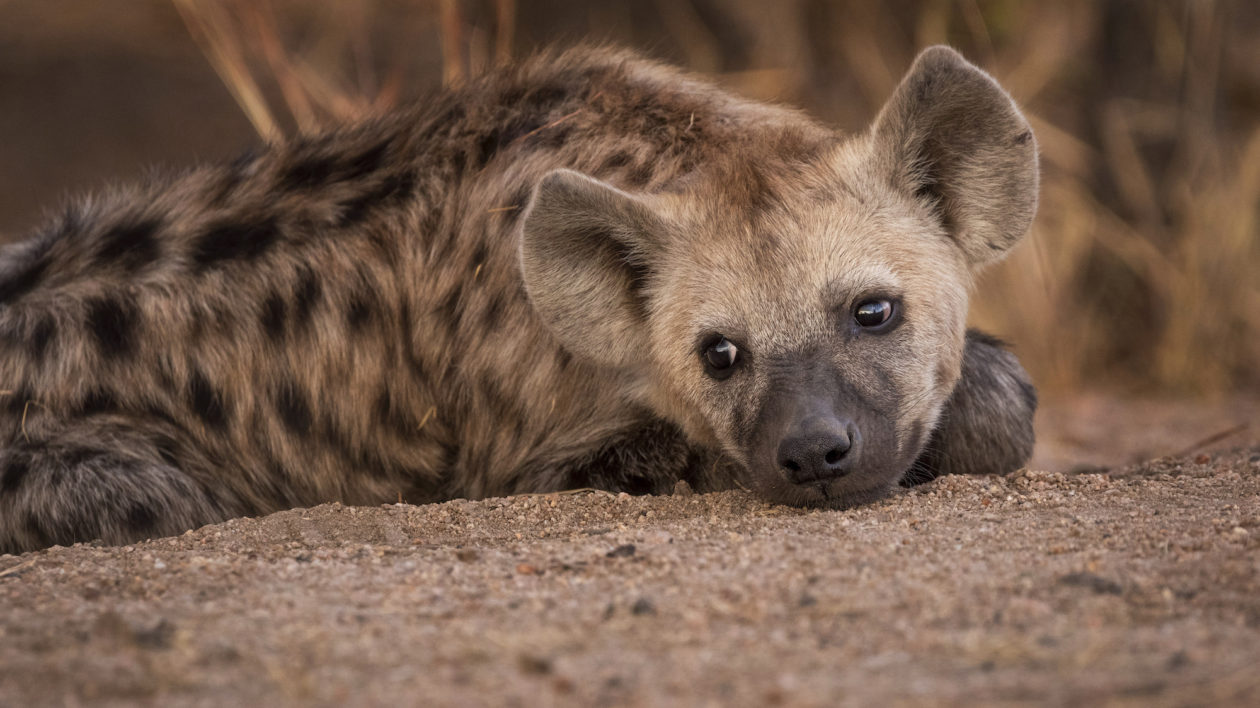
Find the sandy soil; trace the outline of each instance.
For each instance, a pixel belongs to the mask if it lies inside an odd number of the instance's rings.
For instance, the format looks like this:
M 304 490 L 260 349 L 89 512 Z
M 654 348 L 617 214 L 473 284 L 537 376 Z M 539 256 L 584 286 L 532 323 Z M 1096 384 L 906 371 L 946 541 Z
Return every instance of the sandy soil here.
M 0 560 L 0 705 L 553 705 L 812 705 L 985 704 L 1258 705 L 1260 693 L 1260 446 L 1252 444 L 1227 452 L 1199 453 L 1098 473 L 1024 471 L 1006 478 L 945 478 L 867 507 L 843 511 L 808 511 L 766 505 L 743 493 L 633 497 L 591 493 L 369 508 L 331 505 L 239 520 L 133 546 L 59 548 Z

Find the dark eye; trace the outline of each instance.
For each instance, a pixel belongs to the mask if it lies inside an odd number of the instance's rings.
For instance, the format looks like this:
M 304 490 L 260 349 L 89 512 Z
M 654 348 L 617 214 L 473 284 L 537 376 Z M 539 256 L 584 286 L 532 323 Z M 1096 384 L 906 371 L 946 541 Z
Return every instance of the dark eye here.
M 865 301 L 859 304 L 854 312 L 854 318 L 858 325 L 864 328 L 876 328 L 886 323 L 892 316 L 894 307 L 891 302 L 883 299 Z
M 733 371 L 738 360 L 738 347 L 728 339 L 722 337 L 715 340 L 704 349 L 703 355 L 708 373 L 715 378 L 721 379 L 727 377 Z

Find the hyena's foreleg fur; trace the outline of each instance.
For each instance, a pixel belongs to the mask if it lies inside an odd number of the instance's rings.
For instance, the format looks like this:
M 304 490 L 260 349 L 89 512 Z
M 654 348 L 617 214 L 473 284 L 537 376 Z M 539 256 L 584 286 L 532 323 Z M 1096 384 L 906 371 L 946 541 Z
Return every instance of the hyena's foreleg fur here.
M 999 340 L 976 330 L 968 330 L 961 376 L 924 451 L 903 480 L 905 484 L 921 483 L 945 474 L 1005 474 L 1023 467 L 1031 457 L 1034 444 L 1033 420 L 1037 405 L 1037 394 L 1027 373 L 1014 355 Z

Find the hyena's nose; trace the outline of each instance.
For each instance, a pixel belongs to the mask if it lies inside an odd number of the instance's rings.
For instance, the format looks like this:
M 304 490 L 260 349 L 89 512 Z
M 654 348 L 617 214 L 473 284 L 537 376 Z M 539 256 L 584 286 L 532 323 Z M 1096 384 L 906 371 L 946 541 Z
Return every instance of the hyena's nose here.
M 778 451 L 778 463 L 790 481 L 797 483 L 803 483 L 829 479 L 845 475 L 853 468 L 856 456 L 853 449 L 857 433 L 853 426 L 834 419 L 815 419 L 805 421 L 781 441 Z

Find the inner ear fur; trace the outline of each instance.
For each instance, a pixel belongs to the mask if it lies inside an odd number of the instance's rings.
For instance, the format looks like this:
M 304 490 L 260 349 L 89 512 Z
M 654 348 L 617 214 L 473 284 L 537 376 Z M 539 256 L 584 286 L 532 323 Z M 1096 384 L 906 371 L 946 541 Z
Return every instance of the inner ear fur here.
M 536 311 L 570 352 L 612 366 L 627 366 L 637 360 L 643 343 L 649 283 L 663 225 L 656 213 L 641 199 L 577 172 L 559 169 L 548 174 L 539 182 L 523 220 L 519 257 L 526 291 Z
M 1036 141 L 1028 123 L 1009 96 L 994 79 L 948 47 L 936 46 L 922 51 L 871 128 L 877 162 L 882 162 L 895 187 L 931 202 L 942 223 L 974 267 L 1000 258 L 1027 233 L 1035 214 L 1038 200 L 1039 172 Z

